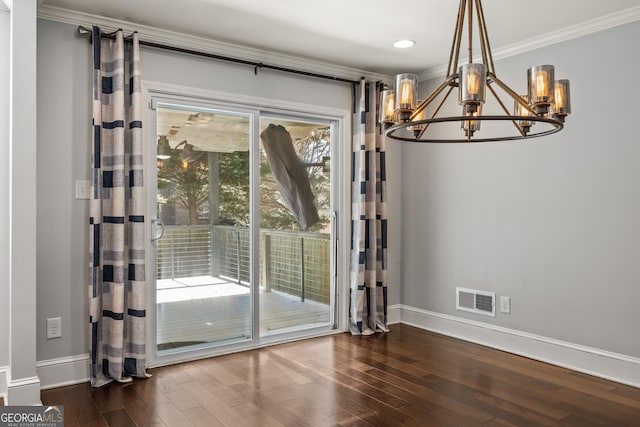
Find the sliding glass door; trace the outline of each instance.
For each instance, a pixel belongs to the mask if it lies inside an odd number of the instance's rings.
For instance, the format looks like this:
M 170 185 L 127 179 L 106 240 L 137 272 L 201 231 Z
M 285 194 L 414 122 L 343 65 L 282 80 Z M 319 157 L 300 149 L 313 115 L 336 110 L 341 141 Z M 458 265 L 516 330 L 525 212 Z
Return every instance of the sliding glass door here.
M 301 336 L 313 329 L 331 330 L 335 324 L 335 270 L 334 215 L 331 172 L 332 124 L 331 120 L 262 113 L 258 111 L 159 102 L 155 105 L 157 129 L 153 217 L 157 217 L 152 238 L 155 255 L 155 347 L 158 358 L 191 351 L 217 351 L 256 346 L 285 334 L 289 337 Z
M 263 336 L 303 327 L 332 323 L 334 293 L 332 289 L 331 240 L 332 220 L 330 163 L 331 157 L 331 127 L 325 123 L 285 119 L 276 117 L 262 117 L 260 123 L 260 264 L 261 268 L 260 319 L 260 331 Z
M 156 235 L 156 332 L 157 348 L 161 351 L 196 345 L 250 340 L 252 336 L 252 320 L 250 263 L 249 214 L 251 199 L 249 167 L 251 116 L 246 114 L 161 104 L 157 108 L 158 141 L 157 146 L 157 183 L 155 196 L 159 229 Z

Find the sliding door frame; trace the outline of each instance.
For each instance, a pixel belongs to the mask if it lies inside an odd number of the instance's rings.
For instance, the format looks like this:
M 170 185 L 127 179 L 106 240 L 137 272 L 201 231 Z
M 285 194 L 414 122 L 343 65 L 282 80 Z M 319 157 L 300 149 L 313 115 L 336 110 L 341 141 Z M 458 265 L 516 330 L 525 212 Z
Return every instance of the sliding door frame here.
M 335 246 L 331 249 L 333 254 L 332 279 L 336 284 L 332 287 L 334 306 L 331 316 L 333 328 L 324 327 L 260 337 L 260 315 L 259 298 L 255 297 L 258 289 L 259 266 L 256 257 L 251 257 L 252 290 L 251 294 L 252 324 L 252 337 L 250 341 L 191 349 L 187 349 L 159 355 L 156 345 L 156 316 L 155 291 L 151 285 L 156 283 L 155 250 L 150 239 L 156 231 L 150 224 L 148 228 L 148 245 L 146 271 L 149 287 L 147 326 L 147 353 L 149 367 L 159 366 L 255 348 L 317 336 L 343 332 L 348 330 L 349 267 L 350 183 L 351 135 L 351 111 L 278 100 L 204 90 L 198 88 L 143 81 L 143 92 L 149 107 L 149 119 L 145 137 L 148 144 L 146 155 L 155 160 L 156 140 L 156 118 L 155 103 L 161 103 L 192 106 L 196 108 L 217 109 L 252 114 L 250 160 L 250 188 L 259 188 L 259 138 L 261 114 L 270 117 L 281 116 L 303 120 L 322 120 L 330 123 L 332 135 L 331 178 L 334 217 L 332 221 Z M 252 193 L 250 203 L 250 220 L 252 224 L 259 224 L 260 214 L 260 199 Z M 155 162 L 148 159 L 145 163 L 145 178 L 148 185 L 155 182 Z M 259 246 L 259 226 L 251 228 L 251 253 Z M 155 200 L 149 196 L 147 214 L 150 219 L 156 214 Z

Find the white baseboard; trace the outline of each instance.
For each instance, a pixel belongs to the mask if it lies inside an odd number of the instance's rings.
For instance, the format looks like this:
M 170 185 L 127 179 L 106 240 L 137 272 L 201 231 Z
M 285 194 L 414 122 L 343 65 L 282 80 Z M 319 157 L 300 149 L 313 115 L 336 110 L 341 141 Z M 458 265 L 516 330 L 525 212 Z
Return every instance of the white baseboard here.
M 41 389 L 48 389 L 87 382 L 90 378 L 90 359 L 88 354 L 79 355 L 46 360 L 37 362 L 36 367 L 37 373 L 40 379 Z
M 37 376 L 15 379 L 10 378 L 10 375 L 7 375 L 7 390 L 4 404 L 13 406 L 18 405 L 41 405 L 40 396 L 40 382 Z
M 395 305 L 389 305 L 387 308 L 387 322 L 389 325 L 401 323 L 401 314 L 402 308 L 403 306 L 399 304 Z
M 387 319 L 389 325 L 401 323 L 479 344 L 577 371 L 636 387 L 640 387 L 640 359 L 607 351 L 571 343 L 463 318 L 438 313 L 398 304 L 388 306 Z M 90 360 L 88 354 L 47 360 L 36 363 L 41 389 L 46 389 L 88 382 L 90 375 Z M 0 365 L 0 395 L 6 400 L 8 367 Z
M 0 366 L 0 396 L 6 404 L 7 390 L 7 375 L 9 367 L 7 366 Z
M 522 356 L 635 387 L 640 387 L 640 359 L 603 350 L 562 341 L 546 337 L 453 316 L 438 313 L 403 305 L 388 306 L 388 323 L 401 323 L 471 342 L 505 351 Z
M 90 371 L 90 367 L 89 354 L 73 356 L 40 361 L 36 365 L 36 370 L 40 381 L 39 385 L 40 389 L 48 389 L 81 383 L 89 381 Z M 9 366 L 0 366 L 0 396 L 7 405 L 8 378 Z

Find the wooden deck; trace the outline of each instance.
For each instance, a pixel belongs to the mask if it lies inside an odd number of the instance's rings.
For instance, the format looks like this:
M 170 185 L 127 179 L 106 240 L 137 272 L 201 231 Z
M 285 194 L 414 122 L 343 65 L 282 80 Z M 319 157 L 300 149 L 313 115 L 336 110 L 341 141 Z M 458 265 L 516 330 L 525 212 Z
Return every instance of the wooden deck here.
M 250 287 L 229 280 L 207 276 L 171 280 L 159 280 L 157 284 L 157 347 L 162 350 L 193 344 L 213 342 L 224 342 L 247 339 L 251 337 Z M 261 319 L 260 332 L 261 336 L 288 329 L 317 324 L 328 324 L 330 320 L 330 309 L 329 305 L 309 300 L 302 302 L 300 298 L 276 291 L 265 292 L 260 291 L 260 305 Z

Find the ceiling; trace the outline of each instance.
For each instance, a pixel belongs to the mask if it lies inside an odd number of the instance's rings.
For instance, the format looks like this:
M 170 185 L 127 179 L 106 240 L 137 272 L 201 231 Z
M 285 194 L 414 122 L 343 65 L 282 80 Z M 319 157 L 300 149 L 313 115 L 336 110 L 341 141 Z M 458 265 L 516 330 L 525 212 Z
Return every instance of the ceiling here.
M 358 77 L 362 75 L 391 76 L 400 72 L 415 72 L 429 77 L 442 74 L 449 57 L 458 7 L 456 0 L 405 0 L 401 2 L 384 2 L 380 0 L 324 0 L 320 1 L 276 0 L 39 0 L 39 16 L 69 22 L 138 31 L 142 40 L 158 41 L 158 36 L 169 44 L 197 42 L 194 49 L 204 46 L 211 47 L 215 53 L 232 56 L 238 51 L 253 60 L 328 74 L 326 70 L 349 69 Z M 634 20 L 640 20 L 640 0 L 537 0 L 533 1 L 485 0 L 483 6 L 490 42 L 495 58 L 547 45 L 559 41 Z M 192 124 L 189 118 L 199 112 L 194 110 L 166 109 L 158 114 L 158 134 L 167 136 L 172 148 L 186 140 L 200 150 L 226 152 L 248 149 L 247 118 L 202 112 Z M 318 125 L 311 123 L 282 122 L 295 140 L 310 134 Z M 411 39 L 417 43 L 414 47 L 406 49 L 393 48 L 392 43 L 400 39 Z M 461 51 L 466 52 L 465 40 Z
M 40 8 L 62 8 L 140 25 L 272 52 L 387 75 L 403 72 L 421 72 L 446 65 L 449 55 L 458 2 L 451 0 L 405 0 L 401 2 L 385 2 L 378 0 L 326 0 L 320 1 L 276 0 L 41 0 Z M 533 1 L 485 0 L 483 4 L 491 45 L 495 54 L 553 42 L 626 21 L 640 19 L 640 0 L 537 0 Z M 413 39 L 417 45 L 408 49 L 394 49 L 391 44 L 398 39 Z

